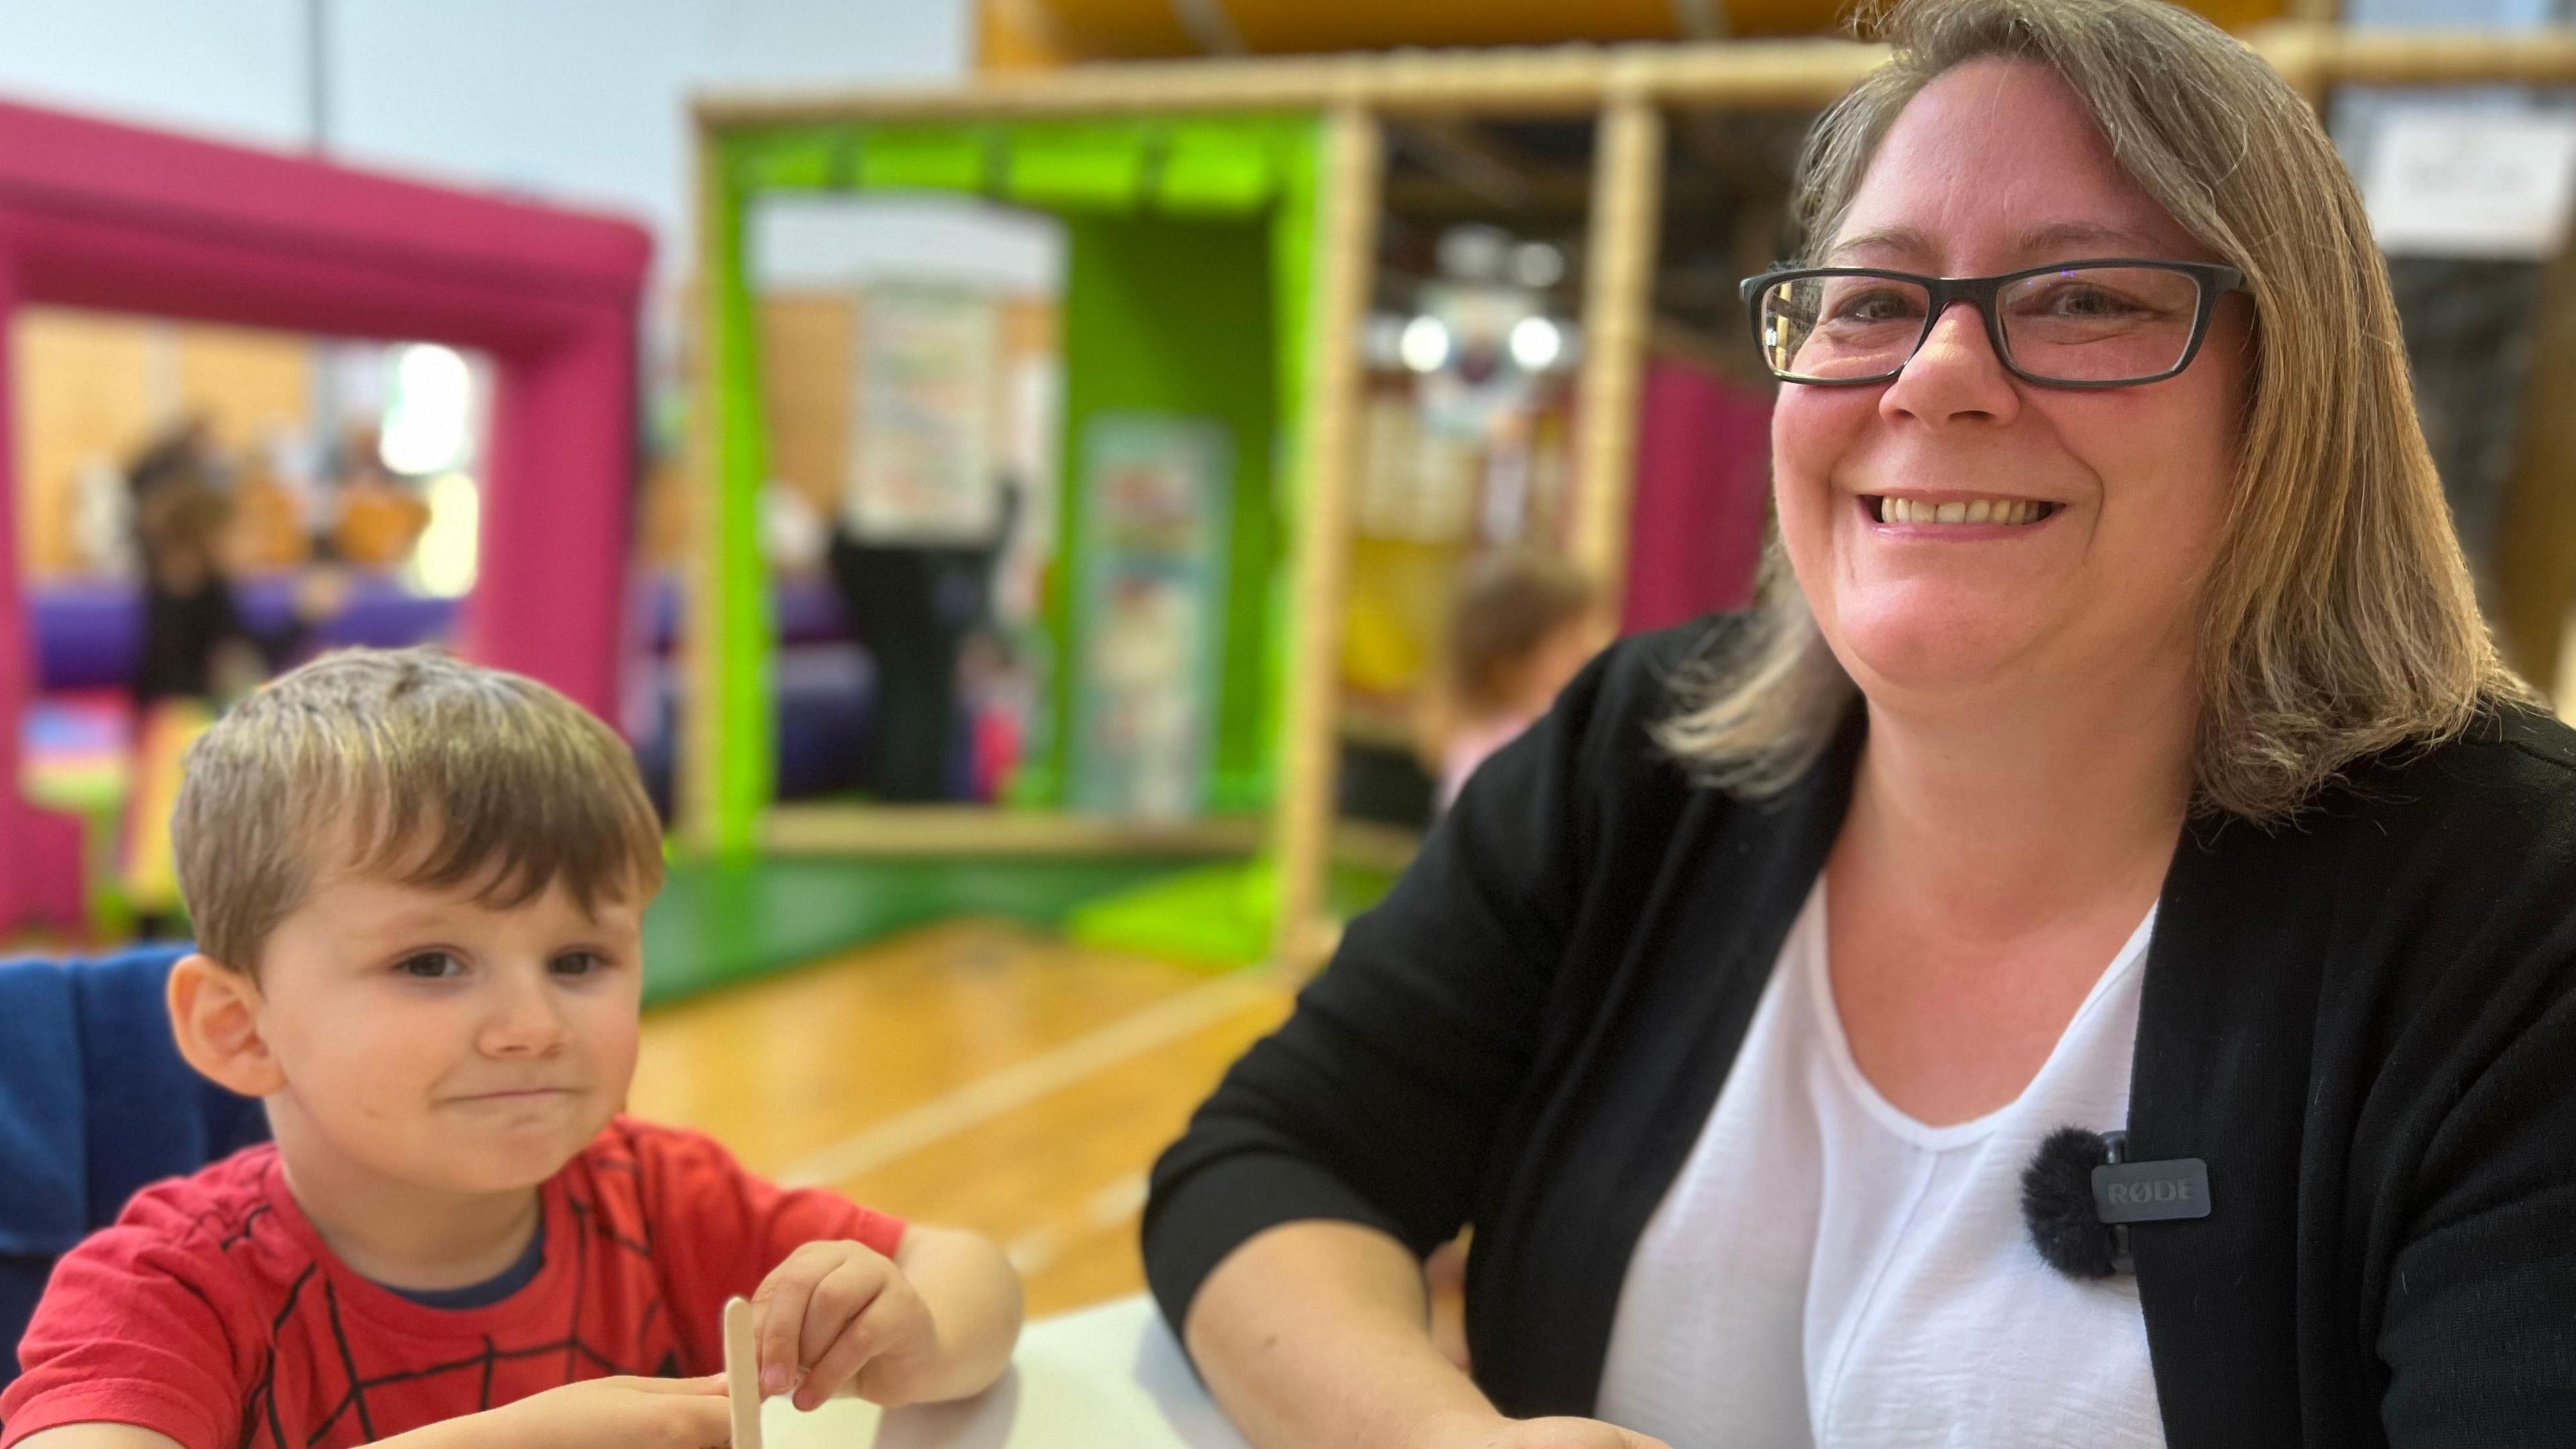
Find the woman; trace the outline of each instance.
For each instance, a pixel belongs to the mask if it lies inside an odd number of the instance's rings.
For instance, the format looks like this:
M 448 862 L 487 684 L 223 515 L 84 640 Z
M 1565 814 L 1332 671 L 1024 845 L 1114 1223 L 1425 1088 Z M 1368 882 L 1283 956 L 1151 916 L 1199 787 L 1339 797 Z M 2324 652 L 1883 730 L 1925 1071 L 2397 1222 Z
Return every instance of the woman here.
M 2576 1091 L 2576 745 L 2494 658 L 2413 419 L 2384 273 L 2352 185 L 2309 111 L 2255 56 L 2196 18 L 2145 0 L 1926 0 L 1892 15 L 1895 59 L 1820 122 L 1801 176 L 1809 267 L 1747 284 L 1766 355 L 1783 380 L 1773 430 L 1779 565 L 1753 617 L 1617 646 L 1476 777 L 1385 907 L 1359 921 L 1285 1027 L 1241 1060 L 1158 1167 L 1144 1240 L 1153 1285 L 1219 1400 L 1262 1446 L 2002 1445 L 2510 1445 L 2576 1438 Z M 2023 1221 L 2022 1178 L 2043 1138 L 2064 1127 L 2126 1131 L 2129 1159 L 2206 1163 L 2206 1215 L 2128 1227 L 2135 1276 L 2075 1278 L 2043 1262 Z M 1416 1257 L 1470 1222 L 1469 1378 L 1431 1348 Z

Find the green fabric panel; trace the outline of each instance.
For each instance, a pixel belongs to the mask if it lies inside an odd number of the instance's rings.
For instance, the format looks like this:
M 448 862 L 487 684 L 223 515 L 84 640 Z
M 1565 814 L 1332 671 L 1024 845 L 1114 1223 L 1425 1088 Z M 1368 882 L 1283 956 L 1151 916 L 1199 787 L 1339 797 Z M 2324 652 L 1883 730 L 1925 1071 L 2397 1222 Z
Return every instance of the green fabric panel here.
M 892 189 L 982 191 L 987 185 L 992 136 L 984 127 L 906 127 L 871 128 L 857 135 L 857 185 L 863 189 Z
M 729 850 L 745 851 L 774 790 L 773 624 L 755 532 L 757 491 L 766 470 L 754 314 L 741 253 L 743 209 L 752 192 L 842 186 L 971 191 L 994 190 L 993 158 L 1007 152 L 1000 188 L 1016 201 L 1063 215 L 1073 242 L 1064 305 L 1067 368 L 1062 518 L 1078 517 L 1080 425 L 1099 410 L 1195 412 L 1224 420 L 1239 447 L 1227 583 L 1228 637 L 1210 808 L 1223 813 L 1267 809 L 1273 793 L 1291 608 L 1287 518 L 1303 471 L 1299 450 L 1309 360 L 1320 124 L 1314 117 L 1254 116 L 1113 123 L 1049 121 L 888 126 L 814 126 L 735 132 L 722 143 L 731 183 L 718 236 L 718 327 L 710 362 L 718 371 L 718 533 L 720 710 L 726 744 L 719 779 L 716 838 Z M 1069 669 L 1055 670 L 1051 749 L 1013 781 L 1014 803 L 1059 804 L 1070 708 Z M 1050 573 L 1049 626 L 1060 667 L 1071 659 L 1072 583 L 1079 575 L 1069 528 L 1067 551 Z M 1135 216 L 1150 200 L 1161 215 Z
M 1180 222 L 1161 217 L 1068 217 L 1069 258 L 1063 318 L 1066 379 L 1062 517 L 1067 520 L 1068 554 L 1052 577 L 1058 658 L 1074 660 L 1074 581 L 1082 576 L 1079 530 L 1069 524 L 1084 513 L 1081 446 L 1088 420 L 1107 411 L 1165 412 L 1214 418 L 1230 429 L 1236 448 L 1230 546 L 1226 569 L 1226 638 L 1209 804 L 1218 813 L 1266 806 L 1270 720 L 1278 705 L 1274 662 L 1265 648 L 1280 542 L 1273 488 L 1276 411 L 1269 227 L 1263 220 Z M 1070 668 L 1058 671 L 1055 717 L 1071 719 Z M 1061 782 L 1069 731 L 1059 731 L 1052 763 Z
M 1151 858 L 969 859 L 800 856 L 678 863 L 644 917 L 644 1000 L 652 1006 L 816 961 L 937 920 L 961 917 L 1008 918 L 1041 927 L 1056 926 L 1090 902 L 1143 888 L 1189 866 Z
M 741 134 L 727 139 L 736 156 L 734 178 L 745 192 L 769 189 L 814 189 L 835 185 L 845 167 L 849 136 L 842 128 Z
M 1150 130 L 1138 124 L 1061 122 L 1012 128 L 1004 191 L 1010 199 L 1034 206 L 1078 212 L 1133 211 L 1142 201 Z
M 1163 210 L 1176 214 L 1246 215 L 1266 207 L 1276 190 L 1280 146 L 1270 127 L 1231 122 L 1192 122 L 1180 122 L 1163 129 L 1164 148 L 1157 186 L 1157 200 Z
M 1305 430 L 1313 357 L 1316 246 L 1322 223 L 1317 205 L 1322 123 L 1308 118 L 1281 126 L 1274 140 L 1280 164 L 1277 195 L 1270 216 L 1270 282 L 1274 320 L 1277 478 L 1273 499 L 1279 545 L 1268 585 L 1270 602 L 1263 642 L 1266 671 L 1277 692 L 1259 727 L 1258 772 L 1237 782 L 1245 797 L 1223 808 L 1264 809 L 1275 796 L 1285 717 L 1285 689 L 1293 654 L 1295 516 L 1306 478 Z
M 760 398 L 756 325 L 743 248 L 748 164 L 727 144 L 717 157 L 725 183 L 709 225 L 714 229 L 709 260 L 713 275 L 711 357 L 715 378 L 716 468 L 714 539 L 715 634 L 703 644 L 712 649 L 720 746 L 711 832 L 719 853 L 733 857 L 750 852 L 757 815 L 770 804 L 774 789 L 775 728 L 771 662 L 775 638 L 765 568 L 757 537 L 758 492 L 766 470 L 766 438 Z

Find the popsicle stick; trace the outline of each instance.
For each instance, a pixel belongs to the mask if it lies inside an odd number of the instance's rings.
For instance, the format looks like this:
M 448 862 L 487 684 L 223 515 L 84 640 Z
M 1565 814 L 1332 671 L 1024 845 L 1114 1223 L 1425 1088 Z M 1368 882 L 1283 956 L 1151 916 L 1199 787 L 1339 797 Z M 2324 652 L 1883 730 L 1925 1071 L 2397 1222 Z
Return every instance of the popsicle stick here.
M 757 1342 L 753 1307 L 748 1300 L 734 1296 L 724 1306 L 722 1322 L 733 1449 L 763 1449 Z

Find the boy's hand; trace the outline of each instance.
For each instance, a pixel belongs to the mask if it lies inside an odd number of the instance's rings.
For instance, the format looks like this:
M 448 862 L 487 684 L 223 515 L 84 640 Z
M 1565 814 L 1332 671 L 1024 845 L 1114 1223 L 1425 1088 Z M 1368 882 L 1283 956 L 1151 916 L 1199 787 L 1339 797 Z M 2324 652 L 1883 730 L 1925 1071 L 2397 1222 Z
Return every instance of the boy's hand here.
M 845 1384 L 854 1383 L 861 1397 L 890 1406 L 915 1401 L 933 1384 L 941 1364 L 933 1317 L 921 1294 L 892 1261 L 855 1241 L 812 1242 L 796 1250 L 769 1275 L 753 1296 L 759 1345 L 760 1391 L 765 1397 L 795 1388 L 794 1406 L 810 1412 Z
M 729 1449 L 732 1427 L 724 1379 L 720 1376 L 675 1380 L 622 1377 L 581 1382 L 550 1390 L 454 1424 L 485 1423 L 498 1433 L 477 1433 L 470 1442 L 528 1446 L 532 1449 Z

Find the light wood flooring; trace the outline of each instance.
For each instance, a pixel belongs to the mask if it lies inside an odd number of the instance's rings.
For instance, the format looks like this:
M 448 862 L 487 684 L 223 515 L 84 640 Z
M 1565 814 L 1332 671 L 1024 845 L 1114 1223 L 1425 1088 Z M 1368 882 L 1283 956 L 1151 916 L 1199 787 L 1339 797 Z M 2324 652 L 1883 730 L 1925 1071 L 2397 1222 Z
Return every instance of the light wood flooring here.
M 1258 972 L 1216 974 L 1075 947 L 1020 926 L 966 920 L 935 926 L 805 968 L 648 1012 L 631 1107 L 640 1116 L 712 1133 L 754 1170 L 787 1183 L 825 1185 L 864 1204 L 911 1219 L 971 1227 L 1005 1245 L 1026 1279 L 1032 1317 L 1065 1311 L 1143 1288 L 1135 1239 L 1147 1168 L 1235 1056 L 1285 1017 L 1289 991 Z

